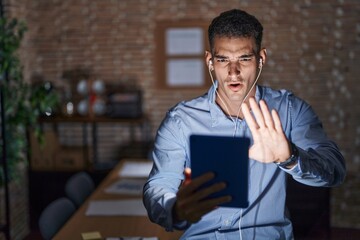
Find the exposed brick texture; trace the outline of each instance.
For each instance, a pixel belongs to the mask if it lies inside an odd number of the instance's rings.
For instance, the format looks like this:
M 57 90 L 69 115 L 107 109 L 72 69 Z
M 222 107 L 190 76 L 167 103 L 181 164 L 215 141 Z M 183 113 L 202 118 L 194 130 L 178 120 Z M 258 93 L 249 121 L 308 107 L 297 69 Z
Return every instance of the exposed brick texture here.
M 360 169 L 360 106 L 360 89 L 358 79 L 360 75 L 360 2 L 356 0 L 305 0 L 291 1 L 283 0 L 243 1 L 233 0 L 222 1 L 214 0 L 89 0 L 7 0 L 11 14 L 26 20 L 29 28 L 24 41 L 22 54 L 25 78 L 29 80 L 36 75 L 59 85 L 63 84 L 62 73 L 75 68 L 90 69 L 92 75 L 108 83 L 123 82 L 132 84 L 135 78 L 136 84 L 144 91 L 144 110 L 150 117 L 153 136 L 167 110 L 180 100 L 192 98 L 203 93 L 206 90 L 161 90 L 156 87 L 157 80 L 154 67 L 156 46 L 154 32 L 157 20 L 170 20 L 197 19 L 209 21 L 222 11 L 232 8 L 242 8 L 258 17 L 264 26 L 264 45 L 268 51 L 268 59 L 259 83 L 278 88 L 288 88 L 311 104 L 322 120 L 328 135 L 338 143 L 346 159 L 349 173 L 357 173 Z M 359 202 L 355 200 L 349 201 L 348 194 L 357 196 L 360 184 L 359 178 L 350 178 L 343 186 L 333 190 L 334 197 L 332 201 L 332 226 L 360 227 L 360 216 Z

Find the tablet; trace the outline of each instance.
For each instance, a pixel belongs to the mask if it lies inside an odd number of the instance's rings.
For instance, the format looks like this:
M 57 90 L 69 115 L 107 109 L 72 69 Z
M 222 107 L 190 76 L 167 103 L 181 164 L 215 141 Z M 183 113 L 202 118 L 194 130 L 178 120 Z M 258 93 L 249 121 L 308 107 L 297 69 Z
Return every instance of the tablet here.
M 229 207 L 244 208 L 248 206 L 248 170 L 249 162 L 248 153 L 250 142 L 249 138 L 243 137 L 215 136 L 201 135 L 190 135 L 190 149 L 191 171 L 192 179 L 210 171 L 215 173 L 215 178 L 203 186 L 204 187 L 220 181 L 226 182 L 227 186 L 224 190 L 209 196 L 211 198 L 228 195 L 232 195 L 232 201 L 221 205 L 224 207 Z

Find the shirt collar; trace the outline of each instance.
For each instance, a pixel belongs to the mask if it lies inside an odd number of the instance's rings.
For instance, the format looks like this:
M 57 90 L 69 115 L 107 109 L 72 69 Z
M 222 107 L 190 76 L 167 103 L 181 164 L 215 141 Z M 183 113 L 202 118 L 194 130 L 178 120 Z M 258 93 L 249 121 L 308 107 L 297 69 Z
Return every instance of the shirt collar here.
M 212 127 L 214 127 L 219 124 L 219 120 L 223 119 L 227 118 L 226 119 L 230 120 L 229 118 L 222 110 L 217 104 L 215 101 L 216 97 L 216 90 L 218 86 L 218 82 L 216 79 L 211 87 L 208 92 L 208 97 L 210 114 L 212 123 Z M 260 86 L 256 85 L 255 99 L 258 103 L 262 96 L 262 90 Z

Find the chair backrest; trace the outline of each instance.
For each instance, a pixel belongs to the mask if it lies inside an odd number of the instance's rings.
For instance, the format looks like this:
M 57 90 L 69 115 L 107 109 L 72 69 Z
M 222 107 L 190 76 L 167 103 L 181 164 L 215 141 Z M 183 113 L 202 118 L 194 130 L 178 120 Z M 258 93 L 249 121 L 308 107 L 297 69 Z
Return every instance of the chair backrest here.
M 70 217 L 76 210 L 74 203 L 67 198 L 62 197 L 52 202 L 47 206 L 45 208 L 42 212 L 39 219 L 39 228 L 40 232 L 44 239 L 48 240 L 52 238 L 60 229 L 66 222 Z
M 70 179 L 66 182 L 65 189 L 65 193 L 68 198 L 73 201 L 77 208 L 78 207 L 79 207 L 93 191 L 95 189 L 95 185 L 93 180 L 88 173 L 84 172 L 79 172 L 70 177 Z

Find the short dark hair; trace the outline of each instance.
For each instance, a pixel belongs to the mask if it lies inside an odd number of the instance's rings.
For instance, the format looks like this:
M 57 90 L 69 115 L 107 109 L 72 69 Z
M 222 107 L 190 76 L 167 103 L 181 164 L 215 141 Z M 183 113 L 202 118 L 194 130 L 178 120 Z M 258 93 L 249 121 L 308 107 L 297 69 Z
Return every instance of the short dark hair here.
M 237 9 L 231 9 L 233 10 L 226 11 L 220 14 L 220 15 L 213 19 L 208 29 L 208 35 L 210 47 L 211 52 L 213 53 L 214 41 L 215 37 L 246 37 L 250 38 L 254 36 L 257 48 L 257 51 L 260 51 L 261 47 L 263 27 L 256 17 L 253 16 L 244 11 Z

